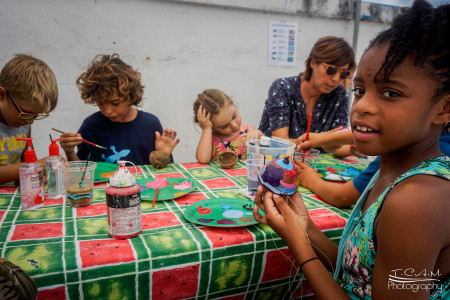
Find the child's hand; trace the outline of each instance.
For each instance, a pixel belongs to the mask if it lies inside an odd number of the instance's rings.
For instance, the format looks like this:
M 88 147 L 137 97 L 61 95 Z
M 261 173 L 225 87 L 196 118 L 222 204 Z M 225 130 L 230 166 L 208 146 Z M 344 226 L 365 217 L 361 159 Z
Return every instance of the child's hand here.
M 156 137 L 155 144 L 155 148 L 156 150 L 160 150 L 169 154 L 171 154 L 173 150 L 180 141 L 175 130 L 168 129 L 164 129 L 162 136 L 159 132 L 155 132 Z
M 298 242 L 300 235 L 307 237 L 307 227 L 310 219 L 309 218 L 307 210 L 302 200 L 301 196 L 298 192 L 288 198 L 277 195 L 266 189 L 259 187 L 255 197 L 255 202 L 256 206 L 253 209 L 253 217 L 259 222 L 269 225 L 285 241 L 288 246 L 293 245 Z M 258 207 L 265 212 L 265 217 L 259 214 Z
M 320 176 L 316 170 L 310 167 L 305 163 L 299 160 L 294 160 L 295 164 L 299 167 L 299 179 L 300 185 L 306 188 L 310 189 L 311 185 L 312 186 L 313 182 L 320 179 Z
M 249 128 L 247 134 L 246 133 L 247 139 L 258 139 L 262 136 L 264 136 L 264 133 L 259 130 L 249 126 Z
M 61 146 L 66 153 L 70 153 L 74 152 L 74 148 L 80 144 L 82 143 L 82 138 L 80 134 L 76 133 L 65 133 L 60 136 L 60 140 L 59 141 Z
M 333 140 L 329 134 L 340 130 L 343 128 L 339 127 L 326 132 L 316 133 L 309 133 L 308 139 L 306 142 L 306 133 L 297 138 L 298 149 L 309 149 L 319 147 L 321 147 L 325 149 L 328 148 L 327 152 L 334 152 L 333 149 L 335 150 L 341 147 L 341 145 L 337 145 Z
M 197 116 L 198 122 L 203 131 L 204 130 L 208 128 L 211 128 L 212 130 L 213 125 L 210 119 L 211 116 L 209 112 L 208 112 L 200 105 L 197 112 Z

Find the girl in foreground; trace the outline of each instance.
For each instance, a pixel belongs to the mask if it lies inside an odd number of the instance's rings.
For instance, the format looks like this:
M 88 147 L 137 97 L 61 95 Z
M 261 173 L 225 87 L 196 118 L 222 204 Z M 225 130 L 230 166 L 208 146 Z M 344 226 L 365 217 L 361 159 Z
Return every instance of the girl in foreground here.
M 395 20 L 390 29 L 379 34 L 371 43 L 361 59 L 354 82 L 355 99 L 350 114 L 351 125 L 357 149 L 366 155 L 380 155 L 380 168 L 367 187 L 353 210 L 338 247 L 316 228 L 309 216 L 299 193 L 289 199 L 278 196 L 260 187 L 254 201 L 267 215 L 262 216 L 254 209 L 255 219 L 272 227 L 287 244 L 318 299 L 363 298 L 390 299 L 447 299 L 450 295 L 450 177 L 450 158 L 441 154 L 438 141 L 441 131 L 447 129 L 450 118 L 450 39 L 444 38 L 450 31 L 450 5 L 433 8 L 425 1 L 417 0 L 410 9 Z M 334 279 L 328 272 L 334 270 Z

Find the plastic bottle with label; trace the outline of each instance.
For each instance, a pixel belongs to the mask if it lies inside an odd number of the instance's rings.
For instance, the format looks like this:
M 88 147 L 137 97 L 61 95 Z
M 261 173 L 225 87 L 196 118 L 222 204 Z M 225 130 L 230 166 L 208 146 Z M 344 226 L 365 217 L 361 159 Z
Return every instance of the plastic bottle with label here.
M 108 220 L 108 234 L 112 237 L 118 239 L 126 239 L 134 237 L 140 234 L 142 230 L 141 205 L 141 201 L 140 186 L 136 182 L 134 175 L 130 173 L 125 164 L 128 161 L 119 161 L 119 167 L 110 178 L 110 184 L 106 189 L 107 218 Z
M 49 156 L 46 160 L 45 164 L 46 168 L 47 188 L 47 194 L 49 199 L 57 199 L 63 197 L 65 190 L 64 165 L 64 160 L 59 154 L 59 146 L 55 143 L 60 139 L 55 139 L 51 141 L 49 148 Z
M 15 140 L 26 141 L 27 143 L 27 149 L 24 153 L 25 165 L 19 166 L 19 175 L 21 196 L 21 200 L 22 210 L 31 210 L 36 209 L 44 205 L 44 190 L 43 169 L 42 165 L 36 162 L 36 156 L 35 152 L 32 147 L 32 138 L 18 138 Z

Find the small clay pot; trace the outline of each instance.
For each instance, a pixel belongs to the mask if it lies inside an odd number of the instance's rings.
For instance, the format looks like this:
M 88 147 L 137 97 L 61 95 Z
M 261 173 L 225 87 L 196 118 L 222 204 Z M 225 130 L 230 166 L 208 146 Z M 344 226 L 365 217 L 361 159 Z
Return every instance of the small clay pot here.
M 167 153 L 160 150 L 155 150 L 150 153 L 149 158 L 150 163 L 156 168 L 154 169 L 161 169 L 166 167 L 170 162 L 170 154 L 167 154 Z
M 235 153 L 231 152 L 223 152 L 217 159 L 217 160 L 219 164 L 222 168 L 227 169 L 233 168 L 236 164 L 238 160 L 238 156 Z

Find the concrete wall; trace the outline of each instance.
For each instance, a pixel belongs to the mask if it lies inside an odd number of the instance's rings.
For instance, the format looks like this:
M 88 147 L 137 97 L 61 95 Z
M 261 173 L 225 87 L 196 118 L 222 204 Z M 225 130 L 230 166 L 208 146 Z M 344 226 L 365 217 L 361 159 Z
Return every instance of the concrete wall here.
M 297 75 L 303 68 L 303 63 L 312 45 L 319 37 L 327 35 L 341 36 L 351 43 L 353 35 L 353 20 L 311 16 L 300 13 L 245 9 L 205 5 L 186 1 L 116 0 L 38 0 L 0 0 L 0 66 L 4 65 L 16 53 L 29 53 L 46 61 L 53 69 L 57 77 L 60 95 L 58 106 L 49 118 L 33 123 L 34 144 L 39 158 L 47 154 L 50 132 L 54 138 L 59 136 L 51 127 L 67 131 L 76 132 L 84 118 L 98 110 L 95 106 L 84 104 L 75 85 L 75 80 L 95 55 L 102 53 L 119 53 L 122 59 L 140 71 L 145 85 L 144 103 L 141 109 L 158 115 L 164 127 L 178 130 L 181 142 L 173 154 L 177 162 L 194 161 L 200 130 L 194 126 L 192 104 L 197 94 L 208 88 L 219 88 L 234 98 L 244 121 L 257 127 L 260 119 L 269 86 L 277 77 Z M 297 67 L 276 67 L 267 65 L 268 28 L 270 20 L 298 22 Z M 387 25 L 374 22 L 361 22 L 357 50 L 358 59 L 372 37 Z M 284 6 L 297 5 L 295 0 L 271 0 Z

